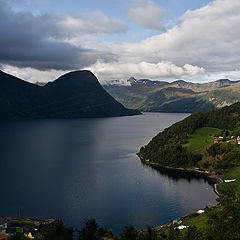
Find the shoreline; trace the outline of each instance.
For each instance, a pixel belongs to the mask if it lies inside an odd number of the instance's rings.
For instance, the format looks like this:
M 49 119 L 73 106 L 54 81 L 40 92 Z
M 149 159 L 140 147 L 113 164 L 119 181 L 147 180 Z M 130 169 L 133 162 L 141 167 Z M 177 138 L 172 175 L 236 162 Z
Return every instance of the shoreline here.
M 225 182 L 224 181 L 219 175 L 214 175 L 216 176 L 211 175 L 210 171 L 204 170 L 195 169 L 183 168 L 176 168 L 167 166 L 163 166 L 157 163 L 148 161 L 142 158 L 141 159 L 140 153 L 136 153 L 137 157 L 138 156 L 142 163 L 148 166 L 152 167 L 156 169 L 162 169 L 174 171 L 179 172 L 189 173 L 207 178 L 209 181 L 213 183 L 213 190 L 218 197 L 222 196 L 221 195 L 218 190 L 218 187 Z M 179 218 L 181 220 L 197 212 L 193 212 Z M 160 226 L 160 227 L 164 227 L 167 226 L 173 222 L 171 222 Z M 214 205 L 212 206 L 217 207 L 218 203 L 217 205 Z M 206 208 L 201 208 L 203 209 L 207 208 L 205 207 Z
M 219 175 L 214 175 L 216 176 L 211 175 L 210 171 L 206 170 L 202 170 L 189 168 L 177 168 L 168 166 L 164 166 L 154 162 L 152 162 L 148 160 L 143 159 L 140 155 L 140 153 L 136 153 L 137 157 L 138 156 L 142 163 L 143 163 L 154 168 L 157 168 L 169 170 L 180 172 L 191 173 L 195 175 L 200 175 L 207 178 L 210 182 L 213 182 L 213 189 L 215 193 L 219 198 L 221 195 L 218 190 L 218 186 L 222 184 L 223 183 L 225 183 Z

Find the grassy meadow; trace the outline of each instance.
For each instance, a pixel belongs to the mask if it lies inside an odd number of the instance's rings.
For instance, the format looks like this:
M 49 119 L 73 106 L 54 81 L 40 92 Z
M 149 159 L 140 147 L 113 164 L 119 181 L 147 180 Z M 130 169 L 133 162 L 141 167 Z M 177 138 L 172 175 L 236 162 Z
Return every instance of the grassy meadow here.
M 212 145 L 214 140 L 213 137 L 214 135 L 219 133 L 220 131 L 219 129 L 207 127 L 203 127 L 196 130 L 193 135 L 189 136 L 189 142 L 183 146 L 186 147 L 187 147 L 188 150 L 193 151 L 199 151 L 204 150 L 208 147 Z

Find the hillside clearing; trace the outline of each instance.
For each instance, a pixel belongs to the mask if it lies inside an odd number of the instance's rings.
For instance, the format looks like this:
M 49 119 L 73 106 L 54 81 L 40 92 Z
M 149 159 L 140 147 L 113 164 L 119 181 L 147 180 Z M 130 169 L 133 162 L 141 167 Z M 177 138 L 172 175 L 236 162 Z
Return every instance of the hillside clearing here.
M 189 136 L 188 140 L 189 142 L 183 146 L 186 147 L 187 147 L 188 150 L 193 151 L 197 151 L 204 150 L 213 144 L 213 135 L 214 135 L 220 132 L 220 129 L 212 128 L 208 127 L 204 127 L 196 130 L 193 135 Z

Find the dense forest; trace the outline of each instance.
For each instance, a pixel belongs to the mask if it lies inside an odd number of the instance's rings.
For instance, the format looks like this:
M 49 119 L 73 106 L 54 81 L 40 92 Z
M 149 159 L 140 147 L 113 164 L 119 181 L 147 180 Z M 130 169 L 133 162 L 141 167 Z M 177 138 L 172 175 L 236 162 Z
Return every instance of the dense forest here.
M 215 164 L 213 167 L 220 168 L 227 167 L 229 162 L 238 154 L 237 144 L 227 143 L 210 146 L 205 152 L 195 151 L 191 151 L 185 146 L 188 142 L 188 138 L 199 128 L 206 127 L 216 128 L 221 130 L 220 134 L 224 135 L 225 139 L 229 139 L 231 135 L 238 136 L 240 133 L 240 103 L 236 103 L 218 110 L 214 110 L 207 113 L 196 113 L 164 130 L 151 140 L 147 146 L 141 148 L 139 155 L 143 159 L 158 163 L 163 166 L 180 167 L 197 166 L 202 160 L 204 156 L 209 158 L 214 157 L 217 155 L 221 155 L 221 161 L 224 160 L 226 164 L 221 164 L 218 160 L 219 166 Z M 205 163 L 204 168 L 208 168 L 210 163 Z

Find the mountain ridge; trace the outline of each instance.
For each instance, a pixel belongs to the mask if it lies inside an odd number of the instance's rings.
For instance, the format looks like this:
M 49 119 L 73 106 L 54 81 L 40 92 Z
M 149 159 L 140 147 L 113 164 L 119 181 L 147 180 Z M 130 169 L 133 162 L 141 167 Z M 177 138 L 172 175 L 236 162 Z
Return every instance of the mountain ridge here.
M 240 92 L 240 81 L 232 81 L 228 79 L 221 79 L 206 83 L 198 83 L 188 82 L 180 79 L 172 82 L 160 81 L 154 81 L 147 79 L 136 79 L 133 77 L 127 80 L 128 85 L 120 85 L 116 84 L 112 85 L 104 85 L 103 87 L 114 97 L 125 106 L 129 108 L 135 108 L 141 111 L 173 112 L 187 112 L 192 113 L 201 111 L 204 112 L 232 104 L 240 100 L 240 95 L 233 94 L 233 91 Z M 236 86 L 236 88 L 231 88 L 231 86 Z M 192 91 L 184 91 L 187 89 Z
M 94 117 L 106 117 L 123 116 L 139 114 L 141 113 L 136 110 L 126 109 L 123 105 L 118 102 L 103 89 L 95 76 L 89 71 L 83 70 L 81 71 L 76 71 L 65 74 L 54 81 L 49 83 L 42 87 L 25 81 L 4 72 L 0 71 L 0 119 L 27 119 L 50 118 L 71 118 Z

